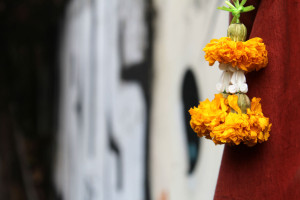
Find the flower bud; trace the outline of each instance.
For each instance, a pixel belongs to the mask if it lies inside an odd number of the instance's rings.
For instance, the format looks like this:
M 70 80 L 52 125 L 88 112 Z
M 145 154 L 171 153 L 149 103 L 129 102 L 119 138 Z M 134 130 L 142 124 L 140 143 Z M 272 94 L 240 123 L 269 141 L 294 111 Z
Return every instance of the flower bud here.
M 231 38 L 231 40 L 236 42 L 239 41 L 245 41 L 247 34 L 247 30 L 244 24 L 240 23 L 233 23 L 235 24 L 230 24 L 230 26 L 228 28 L 227 32 L 227 36 Z
M 251 103 L 249 97 L 245 94 L 237 94 L 238 98 L 238 102 L 237 102 L 242 112 L 242 113 L 247 114 L 247 109 L 251 107 Z
M 237 92 L 237 89 L 235 85 L 230 85 L 228 88 L 229 93 L 234 94 Z
M 239 87 L 240 91 L 240 92 L 245 93 L 249 92 L 248 91 L 248 85 L 246 83 L 242 83 L 242 85 L 241 83 Z

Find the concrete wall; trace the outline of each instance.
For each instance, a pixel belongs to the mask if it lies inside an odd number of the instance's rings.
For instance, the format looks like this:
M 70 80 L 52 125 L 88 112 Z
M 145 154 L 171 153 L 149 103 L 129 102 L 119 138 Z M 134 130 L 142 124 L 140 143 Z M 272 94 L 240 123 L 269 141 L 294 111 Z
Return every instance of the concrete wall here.
M 220 73 L 216 67 L 212 68 L 205 63 L 202 49 L 210 39 L 225 36 L 228 19 L 228 14 L 215 9 L 223 3 L 216 0 L 207 1 L 201 0 L 157 0 L 153 1 L 141 0 L 72 0 L 68 6 L 61 46 L 61 84 L 59 126 L 59 133 L 55 180 L 58 191 L 65 200 L 117 200 L 166 199 L 176 200 L 189 199 L 213 199 L 223 148 L 203 139 L 199 139 L 192 133 L 188 123 L 188 107 L 197 105 L 198 100 L 212 99 Z

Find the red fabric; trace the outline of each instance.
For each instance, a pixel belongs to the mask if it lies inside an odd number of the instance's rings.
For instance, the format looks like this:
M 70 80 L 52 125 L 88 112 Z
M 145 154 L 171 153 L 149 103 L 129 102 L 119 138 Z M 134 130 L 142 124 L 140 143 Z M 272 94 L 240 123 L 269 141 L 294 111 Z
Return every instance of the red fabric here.
M 258 36 L 262 38 L 267 46 L 269 58 L 269 64 L 265 69 L 247 74 L 247 81 L 249 88 L 248 94 L 250 98 L 255 97 L 262 97 L 262 106 L 264 114 L 269 117 L 273 125 L 270 138 L 266 143 L 260 144 L 250 148 L 242 145 L 234 147 L 226 146 L 224 152 L 217 185 L 215 195 L 216 200 L 222 199 L 234 200 L 238 199 L 245 200 L 259 200 L 263 199 L 272 200 L 279 200 L 286 199 L 293 200 L 300 199 L 300 85 L 300 31 L 299 27 L 300 25 L 300 0 L 268 0 L 254 1 L 249 0 L 247 4 L 255 4 L 257 12 L 251 12 L 243 14 L 241 21 L 245 23 L 251 31 L 250 38 Z

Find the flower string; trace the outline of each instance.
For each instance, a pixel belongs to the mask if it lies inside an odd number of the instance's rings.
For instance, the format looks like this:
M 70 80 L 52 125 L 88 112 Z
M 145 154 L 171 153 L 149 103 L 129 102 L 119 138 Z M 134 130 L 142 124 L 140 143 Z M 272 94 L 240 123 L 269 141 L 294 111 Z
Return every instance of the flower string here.
M 251 6 L 244 7 L 246 0 L 240 1 L 236 0 L 233 6 L 229 1 L 225 1 L 229 8 L 225 7 L 217 8 L 228 11 L 232 13 L 234 17 L 227 31 L 227 37 L 212 40 L 207 44 L 203 50 L 205 53 L 205 58 L 211 67 L 216 61 L 220 62 L 219 67 L 223 72 L 219 81 L 216 86 L 218 93 L 212 101 L 206 100 L 202 102 L 196 107 L 190 109 L 189 112 L 191 116 L 190 125 L 199 137 L 204 137 L 211 140 L 216 144 L 221 144 L 238 145 L 243 143 L 249 146 L 253 146 L 257 143 L 261 143 L 267 141 L 270 135 L 269 133 L 272 125 L 267 117 L 263 114 L 259 98 L 254 97 L 251 101 L 246 94 L 248 90 L 245 74 L 255 70 L 257 71 L 267 66 L 268 60 L 266 47 L 262 39 L 257 37 L 246 41 L 247 29 L 240 21 L 240 13 L 251 11 L 255 8 Z

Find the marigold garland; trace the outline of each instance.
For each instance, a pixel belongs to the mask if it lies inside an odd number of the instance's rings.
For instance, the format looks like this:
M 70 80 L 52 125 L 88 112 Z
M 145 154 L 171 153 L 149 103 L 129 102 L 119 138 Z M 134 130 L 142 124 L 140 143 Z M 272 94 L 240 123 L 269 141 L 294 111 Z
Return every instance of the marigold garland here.
M 233 16 L 232 22 L 228 28 L 226 37 L 211 40 L 204 48 L 205 54 L 205 59 L 212 65 L 217 61 L 220 63 L 219 68 L 223 71 L 219 83 L 215 86 L 220 94 L 216 94 L 214 99 L 210 101 L 207 99 L 199 104 L 198 107 L 191 108 L 189 111 L 191 118 L 190 125 L 199 137 L 205 137 L 212 140 L 216 144 L 221 144 L 238 145 L 242 143 L 251 146 L 268 140 L 272 124 L 269 122 L 269 118 L 265 117 L 261 109 L 260 98 L 254 97 L 251 102 L 249 98 L 246 94 L 248 90 L 245 74 L 246 72 L 257 71 L 267 66 L 268 62 L 268 53 L 262 39 L 257 37 L 246 41 L 247 30 L 244 24 L 240 23 L 240 13 L 248 12 L 254 9 L 253 5 L 244 7 L 246 0 L 235 0 L 233 5 L 228 1 L 224 1 L 230 8 L 222 7 L 218 9 L 232 12 Z
M 210 67 L 217 61 L 221 63 L 229 63 L 233 66 L 248 72 L 255 70 L 257 71 L 262 68 L 266 67 L 268 63 L 267 51 L 262 39 L 258 37 L 253 38 L 245 42 L 237 41 L 238 42 L 233 41 L 228 37 L 223 37 L 219 39 L 213 39 L 207 44 L 203 50 L 206 54 L 205 53 L 205 58 L 209 63 Z
M 263 115 L 259 98 L 254 97 L 251 102 L 251 108 L 247 110 L 247 114 L 242 113 L 237 102 L 239 98 L 235 95 L 229 95 L 226 100 L 221 94 L 216 94 L 214 99 L 211 102 L 207 99 L 199 104 L 198 107 L 191 108 L 189 111 L 191 118 L 190 124 L 192 128 L 197 134 L 200 137 L 205 137 L 212 140 L 215 144 L 223 144 L 238 145 L 242 142 L 248 146 L 252 146 L 257 143 L 261 143 L 268 140 L 272 124 L 268 122 L 270 120 Z M 238 112 L 236 113 L 231 113 L 231 108 Z

